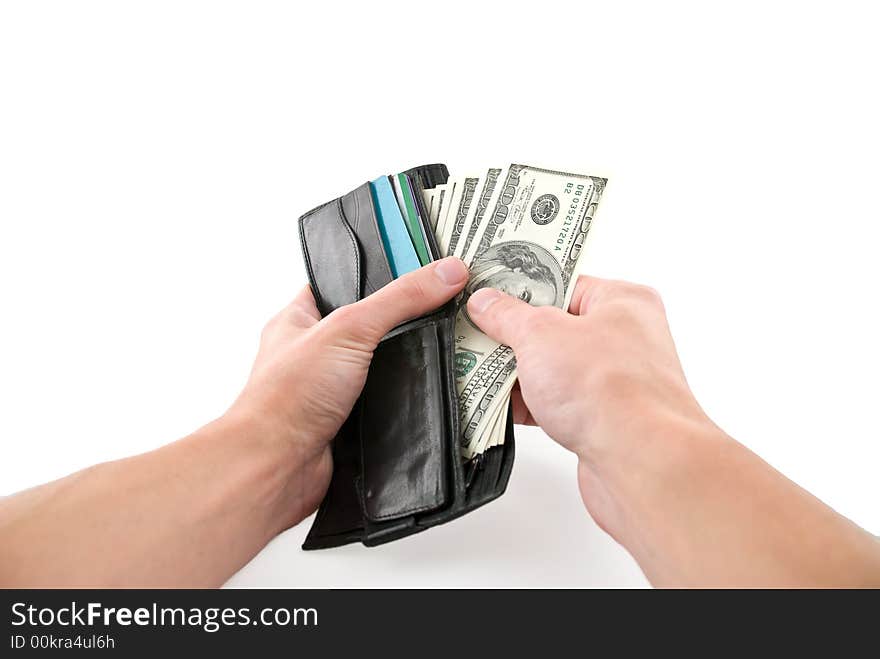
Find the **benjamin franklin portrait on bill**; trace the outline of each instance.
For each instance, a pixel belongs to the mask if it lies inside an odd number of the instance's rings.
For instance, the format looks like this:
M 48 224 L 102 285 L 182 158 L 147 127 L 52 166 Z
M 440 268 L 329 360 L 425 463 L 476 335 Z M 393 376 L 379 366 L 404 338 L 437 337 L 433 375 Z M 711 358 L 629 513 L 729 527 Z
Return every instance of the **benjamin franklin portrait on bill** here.
M 471 267 L 471 275 L 464 293 L 463 306 L 474 292 L 482 288 L 494 288 L 525 301 L 534 306 L 552 305 L 560 307 L 564 299 L 564 289 L 560 265 L 546 249 L 536 244 L 524 241 L 512 241 L 493 246 L 475 260 Z

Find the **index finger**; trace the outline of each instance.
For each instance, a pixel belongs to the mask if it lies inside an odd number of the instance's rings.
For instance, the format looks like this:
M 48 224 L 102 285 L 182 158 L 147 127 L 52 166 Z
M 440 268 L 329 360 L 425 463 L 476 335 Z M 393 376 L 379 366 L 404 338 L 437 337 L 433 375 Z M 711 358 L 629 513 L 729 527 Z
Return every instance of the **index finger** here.
M 586 314 L 591 301 L 594 299 L 598 291 L 606 284 L 608 280 L 586 275 L 580 275 L 575 285 L 575 288 L 568 309 L 568 313 L 575 315 L 582 315 Z

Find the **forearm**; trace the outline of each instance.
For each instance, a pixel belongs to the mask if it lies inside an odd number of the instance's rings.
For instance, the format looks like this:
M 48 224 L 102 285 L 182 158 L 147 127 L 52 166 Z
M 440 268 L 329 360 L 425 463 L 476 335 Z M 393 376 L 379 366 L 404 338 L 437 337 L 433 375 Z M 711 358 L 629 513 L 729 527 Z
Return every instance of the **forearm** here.
M 283 443 L 269 442 L 250 422 L 220 419 L 184 439 L 150 453 L 99 465 L 0 501 L 0 584 L 7 586 L 215 586 L 222 583 L 280 531 L 299 520 L 297 481 L 305 466 L 283 448 Z
M 652 583 L 659 586 L 704 586 L 837 587 L 880 586 L 880 541 L 809 494 L 708 422 L 668 419 L 654 425 L 650 438 L 604 472 L 604 481 L 620 515 L 612 533 L 632 553 Z

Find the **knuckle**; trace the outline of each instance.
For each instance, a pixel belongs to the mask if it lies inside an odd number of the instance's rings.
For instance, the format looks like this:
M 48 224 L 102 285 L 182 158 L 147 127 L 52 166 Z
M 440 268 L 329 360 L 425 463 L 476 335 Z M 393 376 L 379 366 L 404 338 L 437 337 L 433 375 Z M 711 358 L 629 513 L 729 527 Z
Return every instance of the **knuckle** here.
M 383 327 L 382 315 L 376 311 L 375 302 L 366 298 L 358 302 L 342 307 L 337 311 L 344 311 L 337 320 L 338 330 L 356 342 L 365 344 L 377 341 L 388 330 Z
M 558 315 L 555 307 L 536 307 L 528 314 L 521 325 L 526 326 L 534 331 L 540 332 L 549 329 L 558 319 Z
M 420 277 L 412 277 L 407 280 L 401 282 L 400 290 L 402 296 L 408 304 L 416 304 L 424 300 L 428 297 L 424 283 Z
M 627 282 L 615 282 L 613 289 L 614 297 L 642 304 L 663 307 L 662 298 L 657 290 L 649 286 Z
M 550 333 L 558 320 L 557 308 L 553 307 L 536 307 L 518 306 L 526 303 L 509 303 L 521 312 L 510 317 L 509 321 L 513 323 L 512 335 L 519 346 L 529 342 L 533 338 L 540 338 Z
M 630 284 L 628 292 L 631 296 L 645 300 L 652 300 L 659 299 L 659 293 L 654 289 L 648 286 L 640 284 Z
M 488 315 L 498 319 L 503 318 L 507 320 L 516 315 L 521 311 L 520 303 L 518 300 L 508 297 L 502 296 L 491 304 L 485 312 Z
M 355 307 L 360 303 L 356 303 L 339 307 L 330 313 L 326 319 L 328 326 L 339 329 L 344 328 L 355 322 L 359 314 L 359 310 Z
M 354 307 L 356 303 L 337 308 L 316 326 L 317 335 L 320 339 L 321 344 L 346 345 L 356 340 L 366 332 L 361 321 L 362 317 Z
M 317 345 L 326 346 L 331 345 L 362 350 L 373 349 L 375 343 L 381 336 L 380 325 L 369 311 L 369 307 L 361 300 L 336 309 L 310 328 L 311 335 L 319 341 Z
M 635 293 L 638 298 L 646 302 L 657 305 L 662 303 L 662 299 L 658 291 L 650 286 L 640 285 L 636 285 Z
M 269 319 L 264 325 L 261 331 L 261 339 L 264 340 L 274 335 L 281 321 L 280 314 L 276 314 Z

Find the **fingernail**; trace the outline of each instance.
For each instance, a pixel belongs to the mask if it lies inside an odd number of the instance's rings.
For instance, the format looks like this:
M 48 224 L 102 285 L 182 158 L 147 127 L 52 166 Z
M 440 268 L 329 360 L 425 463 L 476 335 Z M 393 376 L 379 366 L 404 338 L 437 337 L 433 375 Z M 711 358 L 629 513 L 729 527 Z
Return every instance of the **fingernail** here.
M 502 293 L 496 289 L 488 288 L 482 288 L 475 292 L 470 298 L 468 302 L 468 306 L 471 311 L 478 314 L 485 312 L 489 307 L 501 297 Z
M 467 270 L 463 263 L 460 259 L 453 257 L 448 257 L 436 262 L 434 269 L 434 273 L 445 285 L 450 286 L 462 283 L 467 277 Z

